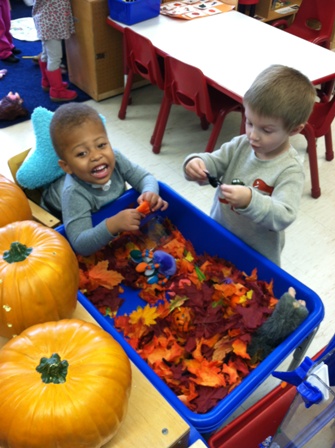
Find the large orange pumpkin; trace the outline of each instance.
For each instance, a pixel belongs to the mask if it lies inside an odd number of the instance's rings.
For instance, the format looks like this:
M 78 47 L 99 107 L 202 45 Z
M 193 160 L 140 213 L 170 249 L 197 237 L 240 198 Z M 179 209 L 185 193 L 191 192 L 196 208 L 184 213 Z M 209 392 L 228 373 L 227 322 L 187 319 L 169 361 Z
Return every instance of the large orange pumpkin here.
M 21 188 L 13 182 L 0 174 L 0 227 L 4 226 L 12 222 L 19 221 L 28 220 L 32 219 L 32 215 L 28 200 Z
M 76 306 L 79 277 L 79 271 L 77 259 L 68 241 L 56 231 L 33 221 L 22 221 L 9 224 L 4 227 L 0 228 L 0 335 L 9 338 L 18 334 L 26 328 L 34 324 L 62 319 L 71 317 Z
M 108 442 L 117 432 L 126 413 L 131 384 L 131 369 L 129 359 L 120 345 L 106 332 L 96 325 L 76 319 L 67 319 L 56 322 L 50 322 L 33 326 L 5 344 L 0 353 L 0 448 L 97 448 Z

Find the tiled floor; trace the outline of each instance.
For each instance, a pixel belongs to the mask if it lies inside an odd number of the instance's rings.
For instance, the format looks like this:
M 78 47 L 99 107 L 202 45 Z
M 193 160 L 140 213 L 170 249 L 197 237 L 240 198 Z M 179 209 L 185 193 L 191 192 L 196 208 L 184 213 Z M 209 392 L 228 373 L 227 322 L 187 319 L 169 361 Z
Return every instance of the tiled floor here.
M 161 93 L 156 87 L 148 86 L 134 91 L 132 105 L 128 107 L 127 117 L 123 122 L 117 118 L 121 97 L 115 97 L 98 103 L 92 100 L 88 102 L 105 116 L 110 139 L 113 146 L 123 151 L 126 156 L 150 170 L 158 179 L 166 183 L 202 210 L 208 213 L 214 190 L 210 186 L 202 187 L 184 180 L 181 168 L 185 156 L 191 152 L 204 150 L 210 131 L 203 131 L 196 116 L 178 107 L 172 108 L 160 155 L 153 154 L 149 142 L 160 103 Z M 285 247 L 282 259 L 283 268 L 318 294 L 324 302 L 326 312 L 324 320 L 307 353 L 311 357 L 328 343 L 334 333 L 335 325 L 335 234 L 335 162 L 326 162 L 324 156 L 324 143 L 323 138 L 318 141 L 319 166 L 322 194 L 317 200 L 310 197 L 310 184 L 308 160 L 306 156 L 306 142 L 303 136 L 293 137 L 292 142 L 301 155 L 305 159 L 306 177 L 305 187 L 299 215 L 295 223 L 287 230 Z M 30 147 L 34 147 L 34 135 L 30 121 L 0 130 L 0 173 L 10 178 L 7 161 L 10 157 Z M 224 142 L 239 133 L 240 115 L 233 112 L 226 121 L 218 142 Z M 256 401 L 276 383 L 271 378 L 252 395 L 238 412 Z M 335 121 L 332 128 L 335 136 Z

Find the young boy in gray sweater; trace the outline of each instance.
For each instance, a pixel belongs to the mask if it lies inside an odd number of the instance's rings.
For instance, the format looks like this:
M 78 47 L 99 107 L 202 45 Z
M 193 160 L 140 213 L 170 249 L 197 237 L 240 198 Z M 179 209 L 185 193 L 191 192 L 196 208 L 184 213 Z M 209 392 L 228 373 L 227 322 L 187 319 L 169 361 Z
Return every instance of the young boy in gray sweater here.
M 146 170 L 126 158 L 121 152 L 112 149 L 103 121 L 97 111 L 91 107 L 82 103 L 68 103 L 59 107 L 54 114 L 50 126 L 50 134 L 54 148 L 59 158 L 59 164 L 66 174 L 58 179 L 43 191 L 42 206 L 51 211 L 61 213 L 67 236 L 72 246 L 76 252 L 85 256 L 90 255 L 104 246 L 120 232 L 125 231 L 135 231 L 139 229 L 142 214 L 134 208 L 123 210 L 116 214 L 105 219 L 93 228 L 92 219 L 92 213 L 98 210 L 104 205 L 117 199 L 126 191 L 126 182 L 140 193 L 138 204 L 148 200 L 152 211 L 165 210 L 168 205 L 159 195 L 159 186 L 155 178 Z
M 218 180 L 210 216 L 253 248 L 278 265 L 285 240 L 284 230 L 296 219 L 304 184 L 304 169 L 297 152 L 290 143 L 290 137 L 301 132 L 311 113 L 316 99 L 316 90 L 307 78 L 298 71 L 289 67 L 274 64 L 260 73 L 246 93 L 243 100 L 246 122 L 246 134 L 236 137 L 212 153 L 191 154 L 185 159 L 183 167 L 186 179 L 208 185 L 208 174 Z

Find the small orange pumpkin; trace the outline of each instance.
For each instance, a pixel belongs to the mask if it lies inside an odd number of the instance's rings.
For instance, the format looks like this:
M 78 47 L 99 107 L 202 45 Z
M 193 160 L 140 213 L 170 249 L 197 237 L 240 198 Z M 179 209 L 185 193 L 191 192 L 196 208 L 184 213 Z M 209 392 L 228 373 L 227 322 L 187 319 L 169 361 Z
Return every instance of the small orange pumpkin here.
M 128 357 L 118 342 L 113 339 L 111 335 L 96 325 L 76 319 L 66 319 L 56 322 L 50 322 L 32 326 L 13 339 L 7 342 L 0 351 L 0 448 L 99 448 L 110 440 L 117 432 L 126 414 L 131 385 L 131 367 Z
M 21 188 L 16 184 L 2 175 L 0 173 L 0 227 L 4 226 L 12 222 L 19 221 L 28 220 L 32 220 L 32 213 L 29 204 L 28 200 Z
M 193 322 L 194 318 L 193 312 L 190 308 L 181 306 L 181 307 L 175 309 L 172 315 L 172 324 L 176 331 L 178 331 L 182 333 L 186 333 L 191 330 L 194 326 L 192 322 Z
M 4 227 L 0 228 L 0 335 L 9 338 L 17 335 L 26 328 L 34 324 L 62 319 L 71 317 L 76 305 L 79 280 L 79 270 L 77 258 L 66 238 L 56 231 L 33 221 L 22 221 L 9 224 Z

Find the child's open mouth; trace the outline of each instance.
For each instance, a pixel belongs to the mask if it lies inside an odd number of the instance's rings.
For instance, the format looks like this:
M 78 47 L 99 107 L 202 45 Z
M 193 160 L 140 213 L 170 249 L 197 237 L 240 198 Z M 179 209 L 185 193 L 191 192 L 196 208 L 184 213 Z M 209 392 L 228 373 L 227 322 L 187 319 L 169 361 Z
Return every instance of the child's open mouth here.
M 109 169 L 108 165 L 104 164 L 103 165 L 99 165 L 99 166 L 94 168 L 91 172 L 94 177 L 100 179 L 106 177 L 109 173 Z

